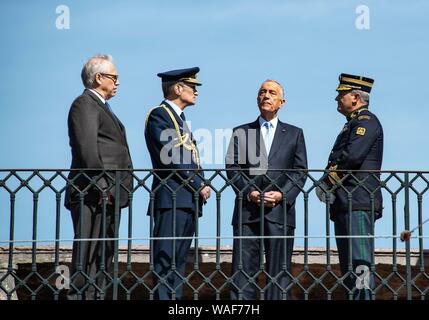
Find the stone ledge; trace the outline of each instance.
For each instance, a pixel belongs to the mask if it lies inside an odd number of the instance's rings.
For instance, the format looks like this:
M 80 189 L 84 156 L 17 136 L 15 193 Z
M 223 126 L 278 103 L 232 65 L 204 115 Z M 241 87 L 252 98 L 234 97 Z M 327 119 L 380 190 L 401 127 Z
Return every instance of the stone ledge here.
M 329 256 L 325 248 L 321 247 L 314 247 L 308 248 L 307 256 L 303 247 L 295 247 L 292 259 L 293 263 L 300 264 L 304 264 L 305 258 L 307 257 L 308 264 L 326 264 L 329 258 L 331 264 L 338 264 L 338 253 L 336 249 L 331 249 Z M 218 255 L 216 251 L 216 246 L 200 246 L 198 249 L 198 259 L 200 263 L 216 263 L 217 259 L 219 263 L 231 263 L 232 257 L 232 246 L 220 246 Z M 15 269 L 17 264 L 28 263 L 32 263 L 32 247 L 15 247 L 13 253 L 13 268 Z M 131 248 L 131 263 L 149 263 L 149 258 L 150 250 L 148 245 L 136 245 Z M 46 245 L 48 246 L 38 246 L 36 253 L 36 263 L 51 263 L 55 262 L 55 246 Z M 379 248 L 375 250 L 375 264 L 393 264 L 393 253 L 392 249 Z M 58 253 L 58 259 L 62 262 L 70 262 L 72 251 L 71 246 L 60 246 Z M 5 247 L 0 247 L 0 270 L 4 270 L 8 268 L 9 248 Z M 396 250 L 396 263 L 399 265 L 406 265 L 406 252 L 403 248 Z M 419 265 L 421 253 L 417 248 L 410 251 L 410 260 L 412 266 Z M 119 246 L 119 262 L 123 263 L 127 263 L 127 246 Z M 423 250 L 424 264 L 429 265 L 429 250 Z M 195 248 L 191 248 L 190 253 L 188 258 L 190 262 L 194 262 L 194 256 Z
M 34 291 L 38 300 L 50 300 L 55 299 L 54 294 L 60 299 L 66 299 L 66 290 L 55 291 L 56 282 L 60 276 L 56 275 L 55 262 L 64 265 L 70 264 L 72 251 L 70 246 L 62 246 L 56 254 L 54 245 L 37 246 L 35 266 L 32 260 L 33 256 L 31 247 L 14 247 L 12 273 L 7 272 L 9 253 L 8 248 L 0 247 L 0 279 L 1 285 L 6 291 L 0 290 L 0 300 L 13 299 L 28 300 L 33 298 Z M 298 279 L 298 283 L 292 287 L 291 292 L 294 300 L 310 299 L 327 299 L 329 289 L 329 299 L 338 300 L 344 299 L 344 293 L 342 287 L 335 282 L 340 273 L 338 262 L 337 249 L 329 251 L 330 266 L 326 266 L 327 256 L 326 249 L 322 247 L 310 247 L 306 253 L 303 247 L 295 247 L 293 256 L 292 275 Z M 229 299 L 230 286 L 226 282 L 227 278 L 231 273 L 232 246 L 221 246 L 218 253 L 215 246 L 199 246 L 198 251 L 198 264 L 188 264 L 186 273 L 189 277 L 190 285 L 184 288 L 184 300 L 192 300 L 195 293 L 193 288 L 198 288 L 198 299 L 213 299 L 217 296 L 224 301 Z M 121 289 L 118 296 L 119 300 L 127 299 L 138 300 L 150 298 L 150 290 L 153 286 L 153 280 L 150 274 L 149 257 L 150 251 L 148 246 L 144 245 L 132 246 L 129 262 L 127 259 L 127 246 L 121 246 L 119 253 L 119 274 L 124 288 L 135 288 L 128 293 Z M 393 253 L 391 249 L 375 249 L 377 279 L 379 288 L 376 294 L 376 299 L 385 300 L 396 299 L 407 299 L 406 281 L 409 270 L 405 264 L 406 258 L 405 250 L 396 250 L 396 256 L 397 266 L 393 266 Z M 425 292 L 429 286 L 427 275 L 429 271 L 428 267 L 428 249 L 421 252 L 413 248 L 410 255 L 412 286 L 412 299 L 429 299 Z M 265 279 L 264 275 L 259 275 L 258 280 L 258 285 L 263 288 Z M 195 262 L 194 248 L 189 255 L 189 262 Z M 421 255 L 424 259 L 426 269 L 422 270 L 419 261 Z M 205 280 L 201 275 L 210 278 L 210 284 L 205 284 Z M 308 262 L 308 266 L 303 266 L 305 257 Z M 323 286 L 314 283 L 317 279 Z M 136 278 L 142 283 L 136 285 Z M 52 289 L 46 285 L 47 279 Z M 133 269 L 129 274 L 129 267 Z M 215 271 L 220 267 L 220 272 Z M 58 261 L 54 261 L 57 255 Z M 304 289 L 309 291 L 304 293 Z

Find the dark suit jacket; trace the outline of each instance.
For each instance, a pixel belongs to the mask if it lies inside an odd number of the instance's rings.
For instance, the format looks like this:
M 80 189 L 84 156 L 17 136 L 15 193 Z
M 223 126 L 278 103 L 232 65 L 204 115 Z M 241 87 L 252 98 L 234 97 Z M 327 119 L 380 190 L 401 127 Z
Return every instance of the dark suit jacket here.
M 132 163 L 126 138 L 125 128 L 116 116 L 112 113 L 106 107 L 95 94 L 88 90 L 85 90 L 82 95 L 76 98 L 71 106 L 68 117 L 68 127 L 72 158 L 71 169 L 132 169 Z M 113 201 L 116 201 L 115 196 L 116 189 L 113 183 L 115 176 L 115 171 L 87 171 L 87 175 L 97 181 L 96 186 L 87 189 L 88 193 L 85 197 L 85 201 L 99 202 L 100 190 L 96 188 L 106 189 L 110 192 Z M 79 190 L 82 191 L 89 186 L 91 180 L 75 171 L 69 173 L 69 179 L 73 179 L 77 175 L 76 180 L 67 186 L 65 201 L 65 207 L 70 208 L 71 202 L 79 201 Z M 131 190 L 133 185 L 131 173 L 124 171 L 120 173 L 121 184 L 120 195 L 120 206 L 124 207 L 128 205 L 128 190 Z
M 233 181 L 232 186 L 237 196 L 236 198 L 232 222 L 233 226 L 239 222 L 239 192 L 242 191 L 242 223 L 249 223 L 260 221 L 260 208 L 254 203 L 248 201 L 247 196 L 253 189 L 261 192 L 280 191 L 286 196 L 286 224 L 295 228 L 295 200 L 306 180 L 306 175 L 302 172 L 286 171 L 290 169 L 307 169 L 307 159 L 305 143 L 302 129 L 279 121 L 275 133 L 269 154 L 267 158 L 264 142 L 260 135 L 259 117 L 255 122 L 250 123 L 234 128 L 226 159 L 227 176 Z M 280 224 L 285 224 L 283 203 L 279 203 L 275 208 L 264 208 L 265 219 Z M 267 171 L 267 169 L 282 169 L 275 171 Z M 235 171 L 240 168 L 244 171 Z
M 153 167 L 155 174 L 153 178 L 152 191 L 155 193 L 154 206 L 155 211 L 161 209 L 170 209 L 174 207 L 172 195 L 174 190 L 176 193 L 176 208 L 184 208 L 196 210 L 196 206 L 195 195 L 198 195 L 199 203 L 198 202 L 199 215 L 201 215 L 202 202 L 199 198 L 199 190 L 203 182 L 203 172 L 199 170 L 198 166 L 192 156 L 191 152 L 182 146 L 178 147 L 173 147 L 178 141 L 176 132 L 172 121 L 169 115 L 165 109 L 161 107 L 156 107 L 150 111 L 147 117 L 145 133 L 146 144 L 150 154 Z M 163 101 L 160 105 L 165 105 L 172 113 L 180 127 L 181 134 L 188 130 L 184 125 L 182 119 L 177 115 L 172 107 L 167 102 Z M 168 151 L 170 162 L 163 161 L 161 154 Z M 175 174 L 172 174 L 172 169 L 177 170 Z M 164 134 L 166 139 L 162 139 L 162 134 Z M 165 184 L 161 183 L 164 179 Z M 150 215 L 150 206 L 148 212 Z

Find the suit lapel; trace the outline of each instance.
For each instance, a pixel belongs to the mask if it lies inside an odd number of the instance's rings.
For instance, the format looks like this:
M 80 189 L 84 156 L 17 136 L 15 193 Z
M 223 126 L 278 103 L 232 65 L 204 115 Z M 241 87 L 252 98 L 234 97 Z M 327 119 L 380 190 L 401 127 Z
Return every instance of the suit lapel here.
M 249 137 L 249 132 L 247 137 L 248 143 L 248 150 L 252 150 L 253 148 L 253 144 L 254 142 L 256 147 L 255 150 L 255 156 L 263 157 L 267 158 L 266 149 L 265 145 L 264 140 L 261 134 L 261 129 L 259 121 L 259 117 L 258 117 L 255 122 L 251 123 L 249 127 L 250 130 L 255 130 L 255 134 L 254 136 L 252 132 Z M 253 141 L 254 138 L 257 141 Z
M 88 94 L 97 104 L 104 112 L 104 113 L 112 119 L 116 127 L 119 131 L 124 143 L 127 144 L 125 136 L 125 129 L 123 125 L 120 121 L 113 113 L 108 110 L 107 109 L 107 108 L 97 96 L 89 90 L 85 89 L 84 93 Z
M 286 139 L 286 137 L 285 139 L 287 133 L 286 126 L 285 124 L 279 121 L 278 122 L 274 136 L 269 155 L 268 160 L 271 160 L 278 151 L 282 146 L 284 142 L 285 144 Z

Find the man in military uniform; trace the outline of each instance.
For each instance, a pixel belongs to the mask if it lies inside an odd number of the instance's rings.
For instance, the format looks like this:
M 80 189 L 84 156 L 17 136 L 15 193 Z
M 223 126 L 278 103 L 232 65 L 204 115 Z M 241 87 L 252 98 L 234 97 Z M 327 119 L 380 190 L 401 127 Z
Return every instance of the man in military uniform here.
M 341 74 L 339 78 L 338 93 L 336 100 L 338 104 L 337 110 L 347 118 L 347 122 L 339 134 L 331 151 L 327 168 L 329 171 L 317 191 L 320 200 L 330 202 L 330 214 L 335 226 L 335 236 L 365 236 L 374 234 L 374 221 L 382 216 L 382 197 L 379 179 L 381 174 L 367 170 L 381 170 L 383 151 L 383 129 L 378 119 L 369 109 L 370 93 L 374 80 L 369 78 L 346 74 Z M 373 262 L 374 245 L 373 238 L 336 238 L 341 269 L 349 295 L 356 300 L 371 299 L 371 291 L 374 287 L 373 276 L 369 271 Z
M 198 217 L 202 215 L 202 206 L 210 196 L 210 188 L 204 185 L 196 143 L 188 126 L 183 111 L 186 107 L 194 105 L 198 92 L 196 87 L 202 84 L 195 78 L 200 68 L 194 68 L 175 70 L 157 74 L 162 80 L 162 88 L 165 99 L 159 106 L 152 109 L 147 115 L 145 131 L 146 144 L 150 154 L 154 172 L 152 190 L 154 196 L 149 205 L 148 213 L 154 220 L 153 237 L 193 237 Z M 192 239 L 166 240 L 155 240 L 153 244 L 155 294 L 155 299 L 166 300 L 181 298 L 186 261 Z

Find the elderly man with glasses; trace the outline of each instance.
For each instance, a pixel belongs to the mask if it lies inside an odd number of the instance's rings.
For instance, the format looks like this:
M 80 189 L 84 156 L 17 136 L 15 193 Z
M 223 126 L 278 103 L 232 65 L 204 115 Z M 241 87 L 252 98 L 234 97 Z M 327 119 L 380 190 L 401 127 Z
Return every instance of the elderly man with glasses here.
M 96 55 L 88 60 L 83 67 L 81 75 L 85 90 L 72 104 L 68 117 L 68 127 L 72 158 L 71 169 L 93 169 L 85 171 L 71 171 L 69 175 L 69 181 L 66 192 L 65 205 L 71 212 L 75 236 L 73 247 L 71 281 L 71 288 L 68 294 L 68 299 L 103 299 L 106 293 L 106 283 L 107 275 L 112 271 L 113 249 L 114 241 L 88 241 L 79 239 L 113 238 L 118 227 L 120 214 L 115 211 L 115 206 L 122 208 L 128 206 L 128 190 L 132 190 L 132 177 L 129 171 L 119 171 L 120 187 L 115 183 L 115 169 L 132 169 L 132 163 L 126 137 L 125 129 L 118 117 L 114 114 L 107 101 L 115 96 L 119 83 L 117 71 L 110 55 Z

